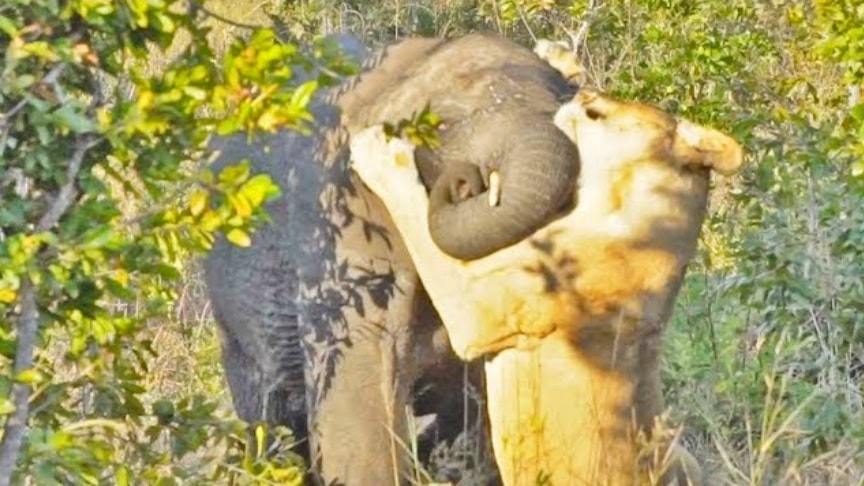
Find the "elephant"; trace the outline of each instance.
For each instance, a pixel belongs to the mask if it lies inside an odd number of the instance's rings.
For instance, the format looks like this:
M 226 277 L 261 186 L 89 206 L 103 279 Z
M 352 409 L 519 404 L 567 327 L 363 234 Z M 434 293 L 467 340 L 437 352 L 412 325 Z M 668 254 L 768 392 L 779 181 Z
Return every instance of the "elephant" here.
M 218 154 L 213 169 L 243 158 L 250 160 L 253 170 L 270 174 L 282 188 L 282 196 L 266 205 L 273 222 L 258 229 L 250 248 L 235 247 L 219 237 L 203 265 L 214 317 L 222 334 L 222 364 L 237 414 L 246 421 L 288 425 L 303 442 L 297 450 L 308 459 L 315 479 L 327 484 L 394 485 L 403 483 L 409 471 L 409 416 L 413 413 L 436 413 L 441 438 L 450 439 L 463 428 L 462 369 L 482 389 L 482 364 L 461 362 L 453 352 L 438 315 L 419 280 L 415 267 L 382 202 L 347 168 L 351 135 L 375 123 L 397 123 L 429 107 L 441 116 L 439 149 L 417 149 L 418 158 L 424 159 L 422 179 L 431 193 L 444 195 L 429 212 L 430 230 L 444 251 L 461 259 L 473 259 L 515 243 L 569 208 L 578 171 L 578 152 L 570 139 L 552 123 L 554 112 L 575 90 L 564 76 L 526 48 L 496 36 L 474 34 L 455 40 L 411 38 L 371 54 L 354 36 L 338 36 L 343 51 L 363 65 L 360 74 L 314 97 L 309 105 L 315 120 L 310 134 L 284 130 L 250 144 L 245 136 L 216 137 L 211 145 Z M 500 179 L 500 202 L 489 206 L 487 180 Z M 469 178 L 475 181 L 468 193 L 459 189 Z M 434 391 L 420 394 L 420 383 Z M 483 413 L 468 419 L 483 422 Z
M 505 485 L 552 484 L 601 484 L 610 486 L 703 484 L 697 461 L 673 440 L 660 419 L 664 410 L 660 371 L 663 327 L 669 318 L 687 266 L 694 255 L 707 204 L 710 173 L 731 175 L 744 163 L 742 146 L 726 134 L 670 115 L 645 104 L 620 100 L 586 87 L 559 108 L 554 117 L 555 124 L 578 146 L 581 154 L 576 206 L 562 217 L 547 224 L 519 243 L 470 261 L 457 260 L 440 249 L 428 231 L 430 197 L 418 180 L 413 144 L 399 137 L 387 138 L 379 125 L 354 134 L 351 141 L 352 166 L 365 185 L 383 201 L 413 260 L 422 283 L 441 318 L 455 352 L 464 358 L 485 356 L 485 381 L 494 454 Z
M 358 78 L 354 87 L 340 97 L 338 103 L 343 110 L 343 121 L 350 133 L 377 123 L 398 121 L 431 106 L 442 122 L 438 132 L 441 147 L 436 151 L 421 150 L 421 178 L 433 195 L 429 210 L 429 230 L 438 247 L 456 258 L 471 260 L 518 242 L 571 205 L 578 169 L 578 152 L 575 146 L 552 122 L 552 116 L 562 101 L 573 94 L 573 87 L 561 73 L 534 53 L 500 37 L 474 34 L 448 41 L 437 39 L 412 39 L 382 52 L 384 59 L 374 71 Z M 488 205 L 484 182 L 495 172 L 501 173 L 500 204 Z M 471 181 L 471 190 L 457 198 L 454 188 Z M 407 50 L 411 61 L 406 63 L 402 50 Z

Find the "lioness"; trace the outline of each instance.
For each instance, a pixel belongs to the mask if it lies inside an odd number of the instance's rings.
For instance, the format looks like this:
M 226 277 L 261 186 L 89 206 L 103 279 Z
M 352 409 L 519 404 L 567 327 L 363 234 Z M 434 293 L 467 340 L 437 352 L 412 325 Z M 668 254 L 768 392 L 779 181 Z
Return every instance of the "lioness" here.
M 381 127 L 374 126 L 354 136 L 351 145 L 353 167 L 365 184 L 382 199 L 402 236 L 423 283 L 447 329 L 454 350 L 464 359 L 486 356 L 487 389 L 495 455 L 506 485 L 541 484 L 566 485 L 698 484 L 698 467 L 689 455 L 654 434 L 654 425 L 663 408 L 659 371 L 662 331 L 695 248 L 706 208 L 710 170 L 729 175 L 739 169 L 744 156 L 738 143 L 720 132 L 678 119 L 647 105 L 619 100 L 586 88 L 558 110 L 554 122 L 580 148 L 581 170 L 573 210 L 519 243 L 474 261 L 459 261 L 438 250 L 427 230 L 428 196 L 419 181 L 411 144 L 399 138 L 387 139 Z M 645 442 L 661 443 L 646 450 Z

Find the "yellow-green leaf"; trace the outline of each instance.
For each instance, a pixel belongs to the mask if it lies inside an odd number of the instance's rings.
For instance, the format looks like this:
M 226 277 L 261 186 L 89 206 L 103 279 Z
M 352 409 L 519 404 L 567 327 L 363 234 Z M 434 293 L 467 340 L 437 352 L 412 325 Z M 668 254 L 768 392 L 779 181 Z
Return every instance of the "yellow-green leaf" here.
M 19 372 L 16 376 L 16 381 L 27 384 L 33 384 L 41 382 L 44 378 L 41 373 L 34 369 L 30 368 Z
M 290 104 L 297 107 L 306 107 L 315 91 L 317 90 L 318 86 L 317 80 L 313 80 L 302 84 L 295 90 L 290 101 Z
M 189 206 L 191 215 L 198 217 L 204 210 L 207 206 L 209 199 L 209 192 L 204 189 L 199 189 L 194 192 L 190 198 Z
M 234 209 L 237 215 L 243 218 L 248 218 L 252 213 L 252 209 L 253 209 L 248 200 L 243 193 L 238 193 L 236 194 L 229 194 L 228 199 L 231 205 Z
M 0 29 L 5 33 L 11 38 L 17 37 L 18 33 L 18 27 L 14 21 L 8 17 L 0 15 Z
M 240 184 L 248 179 L 250 170 L 248 161 L 244 160 L 236 164 L 227 166 L 220 172 L 218 177 L 221 182 L 232 184 Z
M 15 406 L 9 399 L 5 398 L 0 398 L 0 416 L 7 415 L 11 414 L 15 410 Z
M 264 174 L 258 174 L 249 179 L 242 187 L 240 191 L 248 200 L 253 206 L 258 207 L 265 201 L 270 199 L 271 197 L 279 195 L 279 189 L 268 175 Z
M 128 486 L 130 483 L 130 476 L 129 469 L 125 466 L 121 465 L 115 473 L 115 484 L 118 486 Z
M 222 220 L 219 216 L 217 212 L 213 211 L 206 211 L 200 219 L 199 226 L 203 231 L 208 232 L 212 232 L 216 230 L 222 224 Z
M 228 232 L 226 236 L 229 241 L 237 246 L 245 248 L 251 246 L 251 239 L 249 235 L 243 230 L 238 228 L 234 228 Z
M 15 290 L 6 288 L 7 289 L 0 289 L 0 303 L 11 303 L 15 302 L 17 295 Z
M 265 443 L 266 435 L 266 431 L 263 425 L 259 424 L 255 428 L 255 432 L 256 444 L 259 458 L 261 457 L 262 451 L 266 450 Z

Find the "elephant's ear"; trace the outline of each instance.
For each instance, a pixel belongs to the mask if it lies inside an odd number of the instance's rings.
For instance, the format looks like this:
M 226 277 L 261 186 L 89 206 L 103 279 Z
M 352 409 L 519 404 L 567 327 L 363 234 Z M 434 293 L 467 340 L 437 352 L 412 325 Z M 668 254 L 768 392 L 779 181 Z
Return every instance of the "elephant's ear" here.
M 743 162 L 743 149 L 734 139 L 716 130 L 698 125 L 689 121 L 681 119 L 677 124 L 673 146 L 673 152 L 677 161 L 683 165 L 695 165 L 707 167 L 725 175 L 733 174 L 739 169 Z

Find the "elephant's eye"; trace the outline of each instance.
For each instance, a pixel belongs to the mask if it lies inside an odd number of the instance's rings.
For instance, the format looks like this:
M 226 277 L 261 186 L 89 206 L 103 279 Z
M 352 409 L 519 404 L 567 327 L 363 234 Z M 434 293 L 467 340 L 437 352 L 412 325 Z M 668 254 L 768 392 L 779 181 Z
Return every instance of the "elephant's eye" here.
M 603 114 L 598 110 L 595 108 L 587 107 L 585 113 L 588 118 L 592 120 L 597 120 L 601 118 L 603 118 Z

